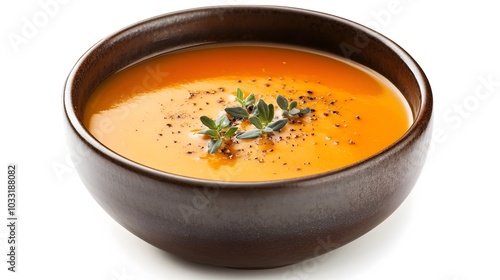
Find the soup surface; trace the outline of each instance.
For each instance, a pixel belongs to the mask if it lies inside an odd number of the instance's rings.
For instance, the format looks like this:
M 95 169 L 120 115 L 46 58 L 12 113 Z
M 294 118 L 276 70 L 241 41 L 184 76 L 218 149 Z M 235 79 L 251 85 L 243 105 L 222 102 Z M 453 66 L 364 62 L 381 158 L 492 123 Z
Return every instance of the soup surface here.
M 189 177 L 228 181 L 263 181 L 294 178 L 326 172 L 355 163 L 379 152 L 394 142 L 406 132 L 412 121 L 410 109 L 400 92 L 384 78 L 370 70 L 339 58 L 305 51 L 274 46 L 249 46 L 227 45 L 191 49 L 162 55 L 131 66 L 111 76 L 96 89 L 86 106 L 84 114 L 84 124 L 94 137 L 114 152 L 143 165 L 167 172 Z M 275 120 L 282 118 L 282 111 L 276 104 L 276 96 L 281 95 L 298 102 L 298 108 L 310 108 L 311 112 L 302 116 L 292 117 L 282 129 L 254 139 L 238 139 L 234 137 L 224 141 L 220 149 L 210 155 L 207 149 L 210 137 L 196 132 L 207 129 L 200 120 L 201 115 L 215 119 L 225 113 L 224 108 L 237 106 L 236 93 L 238 88 L 242 90 L 246 97 L 250 94 L 275 106 Z M 240 132 L 255 129 L 249 121 L 238 121 Z

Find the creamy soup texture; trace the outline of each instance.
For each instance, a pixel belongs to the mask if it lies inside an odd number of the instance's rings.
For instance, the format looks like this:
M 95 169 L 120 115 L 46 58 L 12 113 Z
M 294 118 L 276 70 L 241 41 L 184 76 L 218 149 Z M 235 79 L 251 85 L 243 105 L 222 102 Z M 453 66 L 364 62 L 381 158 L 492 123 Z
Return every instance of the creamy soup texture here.
M 412 122 L 412 116 L 408 105 L 398 90 L 384 78 L 370 70 L 343 59 L 307 51 L 277 46 L 257 46 L 227 45 L 191 49 L 162 55 L 136 64 L 114 74 L 100 85 L 91 96 L 84 111 L 84 124 L 93 136 L 112 151 L 135 162 L 159 170 L 183 176 L 221 181 L 264 181 L 295 178 L 331 171 L 361 161 L 383 150 L 400 138 L 408 129 Z M 276 98 L 279 94 L 298 102 L 298 107 L 309 107 L 312 111 L 304 116 L 292 118 L 282 129 L 255 139 L 233 139 L 226 141 L 218 151 L 212 154 L 207 153 L 208 137 L 195 132 L 206 129 L 199 118 L 204 115 L 214 119 L 225 113 L 223 108 L 239 106 L 235 99 L 238 87 L 247 95 L 254 94 L 256 98 L 275 105 L 275 119 L 282 118 L 281 110 L 276 104 Z M 254 129 L 248 121 L 242 121 L 240 130 Z

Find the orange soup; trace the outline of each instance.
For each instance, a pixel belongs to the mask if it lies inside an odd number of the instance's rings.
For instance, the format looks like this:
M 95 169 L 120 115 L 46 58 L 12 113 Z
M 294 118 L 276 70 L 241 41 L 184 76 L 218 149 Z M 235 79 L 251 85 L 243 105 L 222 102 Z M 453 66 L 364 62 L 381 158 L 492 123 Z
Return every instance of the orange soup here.
M 360 161 L 377 153 L 390 145 L 403 135 L 412 123 L 412 116 L 408 105 L 400 93 L 389 81 L 370 70 L 337 57 L 279 46 L 261 46 L 219 45 L 169 53 L 143 61 L 116 73 L 100 85 L 91 96 L 84 113 L 84 124 L 95 138 L 114 152 L 140 164 L 159 170 L 183 176 L 213 180 L 236 181 L 264 181 L 302 177 L 334 170 Z M 281 129 L 263 134 L 254 139 L 224 138 L 219 149 L 209 153 L 208 146 L 211 139 L 209 135 L 197 133 L 208 128 L 199 120 L 203 115 L 215 120 L 224 114 L 238 130 L 235 135 L 256 129 L 252 122 L 235 118 L 225 113 L 224 108 L 241 106 L 236 99 L 238 88 L 247 97 L 251 94 L 269 104 L 273 104 L 275 121 L 284 118 L 282 109 L 277 105 L 276 98 L 281 94 L 290 102 L 296 101 L 298 109 L 309 107 L 310 113 L 292 116 Z M 251 114 L 254 104 L 246 108 Z

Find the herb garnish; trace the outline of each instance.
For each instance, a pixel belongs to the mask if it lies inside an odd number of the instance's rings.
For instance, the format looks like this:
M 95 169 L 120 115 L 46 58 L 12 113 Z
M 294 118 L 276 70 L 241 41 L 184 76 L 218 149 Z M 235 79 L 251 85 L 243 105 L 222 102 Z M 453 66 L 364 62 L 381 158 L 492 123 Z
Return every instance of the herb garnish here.
M 230 115 L 237 118 L 242 119 L 248 119 L 253 110 L 253 106 L 255 102 L 255 96 L 254 94 L 250 94 L 247 98 L 243 99 L 244 95 L 243 91 L 239 88 L 237 89 L 236 100 L 239 104 L 240 102 L 241 107 L 233 107 L 225 108 L 224 110 Z
M 257 129 L 241 133 L 236 134 L 236 138 L 241 139 L 249 139 L 256 138 L 261 136 L 265 133 L 270 133 L 274 131 L 278 131 L 282 128 L 287 124 L 288 120 L 287 118 L 277 120 L 273 122 L 274 116 L 274 106 L 271 104 L 267 104 L 261 99 L 260 99 L 254 109 L 250 117 L 249 116 L 249 120 Z
M 289 104 L 287 99 L 283 96 L 278 94 L 277 99 L 277 103 L 279 107 L 283 110 L 283 116 L 287 118 L 289 118 L 295 116 L 301 116 L 307 114 L 311 112 L 310 108 L 306 107 L 301 109 L 297 109 L 297 101 L 293 101 Z
M 278 105 L 283 111 L 283 117 L 274 121 L 274 116 L 275 112 L 273 104 L 268 104 L 260 98 L 255 106 L 254 104 L 256 99 L 254 94 L 250 94 L 248 97 L 244 98 L 244 92 L 238 87 L 236 95 L 236 100 L 241 106 L 224 108 L 225 112 L 233 117 L 242 121 L 248 121 L 255 126 L 255 129 L 247 131 L 238 131 L 238 126 L 232 126 L 236 123 L 230 120 L 226 115 L 222 115 L 215 120 L 205 116 L 200 117 L 201 122 L 209 129 L 198 131 L 197 134 L 205 134 L 211 138 L 208 144 L 208 152 L 211 154 L 215 153 L 221 146 L 224 140 L 228 140 L 234 137 L 238 139 L 251 139 L 260 137 L 265 134 L 281 130 L 288 122 L 291 117 L 300 117 L 312 111 L 307 107 L 300 109 L 297 108 L 297 101 L 293 101 L 289 104 L 287 99 L 279 94 L 276 100 Z
M 222 144 L 224 139 L 229 139 L 235 134 L 238 129 L 238 127 L 231 126 L 231 122 L 226 115 L 222 115 L 215 120 L 214 120 L 206 116 L 199 117 L 201 121 L 208 129 L 197 132 L 197 134 L 205 134 L 211 138 L 208 144 L 208 151 L 211 155 L 220 148 Z

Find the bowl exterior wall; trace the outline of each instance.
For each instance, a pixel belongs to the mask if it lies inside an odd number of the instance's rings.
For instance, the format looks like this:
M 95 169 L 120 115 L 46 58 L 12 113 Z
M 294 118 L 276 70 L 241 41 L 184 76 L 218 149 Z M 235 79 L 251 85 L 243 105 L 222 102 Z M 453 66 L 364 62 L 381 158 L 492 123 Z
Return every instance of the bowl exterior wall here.
M 339 247 L 366 233 L 388 217 L 406 198 L 418 177 L 424 159 L 419 151 L 425 150 L 427 132 L 405 149 L 368 167 L 315 179 L 283 184 L 268 188 L 231 188 L 215 184 L 184 185 L 141 174 L 107 158 L 91 147 L 74 133 L 69 133 L 70 147 L 79 147 L 71 150 L 72 157 L 76 159 L 78 172 L 88 190 L 97 201 L 114 219 L 131 232 L 146 241 L 164 250 L 193 261 L 221 266 L 244 268 L 259 268 L 283 266 L 321 255 Z

